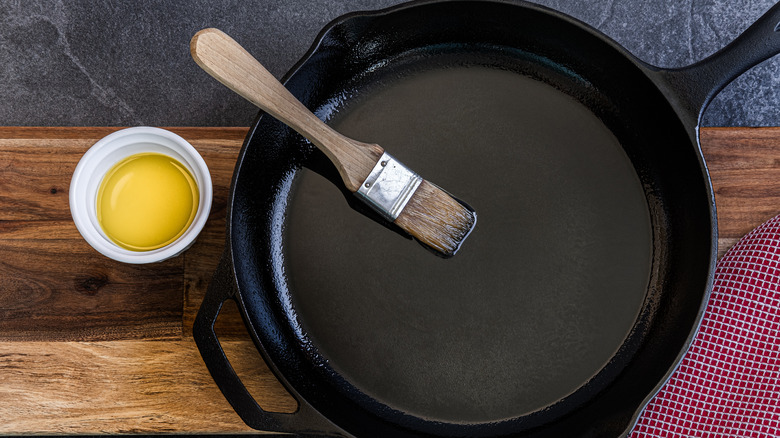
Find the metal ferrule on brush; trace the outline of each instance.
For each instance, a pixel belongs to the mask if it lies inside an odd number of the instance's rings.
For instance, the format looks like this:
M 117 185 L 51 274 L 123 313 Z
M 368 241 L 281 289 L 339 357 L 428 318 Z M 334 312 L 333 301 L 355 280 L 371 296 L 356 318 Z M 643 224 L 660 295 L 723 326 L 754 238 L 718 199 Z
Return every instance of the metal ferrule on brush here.
M 356 193 L 365 200 L 375 210 L 391 222 L 397 218 L 423 180 L 420 176 L 388 154 L 384 152 L 380 159 Z

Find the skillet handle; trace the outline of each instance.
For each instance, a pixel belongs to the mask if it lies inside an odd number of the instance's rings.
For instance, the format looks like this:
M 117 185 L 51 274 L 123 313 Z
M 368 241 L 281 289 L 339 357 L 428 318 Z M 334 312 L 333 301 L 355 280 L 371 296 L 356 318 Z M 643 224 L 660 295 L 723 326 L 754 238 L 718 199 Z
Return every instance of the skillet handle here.
M 228 251 L 222 257 L 193 324 L 193 336 L 203 359 L 213 379 L 235 411 L 248 426 L 258 430 L 273 432 L 293 433 L 301 437 L 342 437 L 346 436 L 339 428 L 326 419 L 313 408 L 290 390 L 298 403 L 298 410 L 293 413 L 276 413 L 263 410 L 256 402 L 233 369 L 220 344 L 214 329 L 214 325 L 225 300 L 234 299 L 237 288 Z
M 672 90 L 671 94 L 680 96 L 680 104 L 694 117 L 693 126 L 697 124 L 702 113 L 713 98 L 729 83 L 752 67 L 780 53 L 780 3 L 777 3 L 732 42 L 709 57 L 687 67 L 659 71 Z

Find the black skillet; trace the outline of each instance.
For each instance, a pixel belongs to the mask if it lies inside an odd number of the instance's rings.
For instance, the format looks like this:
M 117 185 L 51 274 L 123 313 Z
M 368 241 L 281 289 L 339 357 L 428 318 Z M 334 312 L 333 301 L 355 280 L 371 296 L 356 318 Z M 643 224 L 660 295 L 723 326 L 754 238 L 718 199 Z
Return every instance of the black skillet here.
M 466 2 L 413 2 L 377 12 L 349 14 L 327 25 L 308 54 L 286 77 L 286 86 L 309 107 L 348 136 L 380 144 L 420 174 L 468 201 L 479 213 L 477 227 L 454 259 L 439 259 L 390 230 L 344 195 L 335 170 L 321 153 L 279 122 L 260 114 L 239 155 L 228 205 L 227 249 L 197 317 L 193 334 L 212 376 L 242 419 L 252 428 L 301 434 L 373 437 L 624 436 L 681 359 L 697 329 L 711 286 L 717 238 L 713 192 L 698 143 L 698 120 L 711 98 L 736 76 L 780 51 L 780 7 L 776 6 L 733 43 L 706 60 L 682 69 L 660 69 L 643 63 L 597 31 L 562 14 L 529 3 Z M 226 299 L 235 299 L 255 344 L 275 374 L 300 404 L 295 414 L 267 413 L 257 405 L 229 366 L 212 327 Z

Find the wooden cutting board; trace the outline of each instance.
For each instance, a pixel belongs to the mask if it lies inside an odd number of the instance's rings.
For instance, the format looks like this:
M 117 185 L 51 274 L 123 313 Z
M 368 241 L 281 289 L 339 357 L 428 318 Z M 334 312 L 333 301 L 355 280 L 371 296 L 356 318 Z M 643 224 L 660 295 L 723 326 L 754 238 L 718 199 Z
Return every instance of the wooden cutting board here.
M 251 432 L 233 411 L 209 376 L 191 336 L 192 323 L 224 245 L 225 208 L 233 167 L 247 128 L 169 128 L 191 142 L 204 158 L 211 171 L 214 188 L 214 201 L 209 221 L 195 245 L 179 257 L 157 264 L 135 266 L 112 261 L 93 250 L 81 237 L 71 219 L 68 203 L 69 180 L 81 155 L 100 138 L 120 128 L 34 128 L 0 127 L 0 420 L 0 434 L 189 433 Z M 780 212 L 780 128 L 708 128 L 701 130 L 701 142 L 715 188 L 720 230 L 719 249 L 721 255 L 745 233 Z M 261 406 L 271 411 L 292 412 L 297 404 L 271 374 L 256 351 L 235 308 L 229 307 L 221 313 L 217 328 L 220 340 L 235 368 Z

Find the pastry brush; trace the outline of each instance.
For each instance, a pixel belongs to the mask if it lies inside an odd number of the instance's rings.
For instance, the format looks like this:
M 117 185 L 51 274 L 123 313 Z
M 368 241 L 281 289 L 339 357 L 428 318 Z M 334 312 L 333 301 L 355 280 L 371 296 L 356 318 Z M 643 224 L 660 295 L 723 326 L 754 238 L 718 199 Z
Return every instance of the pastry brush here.
M 424 179 L 390 155 L 380 145 L 360 142 L 342 135 L 323 122 L 290 93 L 267 69 L 232 38 L 218 29 L 202 29 L 192 38 L 190 46 L 191 54 L 197 64 L 213 77 L 264 111 L 292 128 L 320 149 L 335 165 L 347 188 L 380 214 L 426 246 L 445 257 L 453 256 L 476 224 L 476 213 L 434 184 Z

